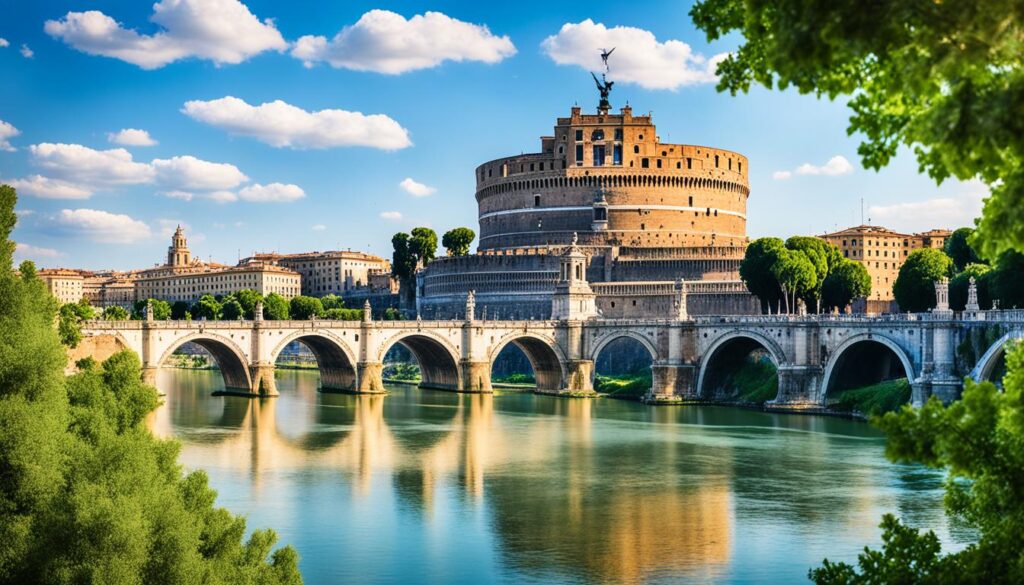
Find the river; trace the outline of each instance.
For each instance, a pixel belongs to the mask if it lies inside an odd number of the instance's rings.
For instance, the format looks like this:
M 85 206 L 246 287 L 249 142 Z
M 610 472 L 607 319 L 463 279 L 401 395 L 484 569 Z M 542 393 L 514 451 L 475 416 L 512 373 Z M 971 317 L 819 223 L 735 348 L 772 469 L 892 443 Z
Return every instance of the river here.
M 610 399 L 566 399 L 507 391 L 489 395 L 464 395 L 394 385 L 387 396 L 358 396 L 318 393 L 316 372 L 280 370 L 277 398 L 260 400 L 210 395 L 222 385 L 217 371 L 166 370 L 157 381 L 165 402 L 149 419 L 154 433 L 182 442 L 181 462 L 189 469 L 205 469 L 219 495 L 218 504 L 247 517 L 249 528 L 270 527 L 298 550 L 306 583 L 790 583 L 806 581 L 807 570 L 825 558 L 852 561 L 863 547 L 880 543 L 880 515 L 893 511 L 910 524 L 935 530 L 946 549 L 961 549 L 972 535 L 943 516 L 941 474 L 924 468 L 891 464 L 883 457 L 884 437 L 867 424 L 838 418 L 772 414 L 725 407 L 653 407 Z

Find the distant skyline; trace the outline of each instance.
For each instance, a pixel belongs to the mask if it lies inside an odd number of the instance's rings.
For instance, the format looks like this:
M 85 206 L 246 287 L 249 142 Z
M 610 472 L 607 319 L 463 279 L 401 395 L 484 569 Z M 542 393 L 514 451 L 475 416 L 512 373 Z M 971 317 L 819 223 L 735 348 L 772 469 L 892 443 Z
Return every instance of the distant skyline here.
M 424 224 L 440 232 L 463 225 L 478 231 L 473 170 L 488 159 L 539 150 L 539 140 L 575 103 L 592 112 L 598 99 L 589 71 L 602 71 L 600 48 L 617 47 L 609 60 L 613 108 L 629 103 L 638 112 L 652 112 L 662 140 L 732 149 L 750 158 L 749 236 L 819 234 L 861 223 L 861 199 L 871 223 L 906 232 L 972 225 L 987 189 L 981 184 L 950 181 L 939 187 L 920 174 L 909 150 L 879 173 L 863 169 L 856 153 L 859 137 L 846 135 L 848 112 L 843 103 L 760 89 L 734 97 L 714 91 L 714 65 L 740 41 L 735 37 L 709 44 L 688 18 L 689 4 L 647 0 L 628 5 L 521 2 L 514 11 L 461 2 L 342 3 L 217 0 L 163 0 L 156 2 L 79 1 L 6 3 L 0 23 L 0 68 L 6 81 L 0 107 L 0 181 L 18 187 L 17 259 L 30 258 L 45 267 L 139 269 L 162 261 L 174 226 L 184 225 L 194 256 L 229 263 L 257 251 L 292 252 L 351 248 L 390 257 L 392 233 Z

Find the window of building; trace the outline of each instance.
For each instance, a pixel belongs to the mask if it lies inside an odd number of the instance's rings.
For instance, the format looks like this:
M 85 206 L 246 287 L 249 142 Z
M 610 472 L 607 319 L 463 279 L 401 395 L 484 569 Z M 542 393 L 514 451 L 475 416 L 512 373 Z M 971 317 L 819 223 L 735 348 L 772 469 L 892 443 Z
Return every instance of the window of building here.
M 623 155 L 622 150 L 622 144 L 615 144 L 613 147 L 613 165 L 622 165 L 622 159 Z
M 742 162 L 738 162 L 738 172 L 742 173 Z
M 657 159 L 656 162 L 656 167 L 658 168 L 662 168 L 662 159 Z
M 638 135 L 638 140 L 643 140 L 643 135 L 641 134 Z
M 688 206 L 692 207 L 693 205 L 693 198 L 694 197 L 690 196 L 688 198 Z
M 614 130 L 614 139 L 617 140 L 622 140 L 623 138 L 623 130 L 620 128 L 618 128 Z
M 576 165 L 580 167 L 583 163 L 583 144 L 576 144 Z
M 575 140 L 578 141 L 582 141 L 583 139 L 583 130 L 579 129 L 575 131 Z
M 594 145 L 592 154 L 593 156 L 593 166 L 603 166 L 605 159 L 605 147 L 602 143 L 601 145 Z
M 719 155 L 715 155 L 714 159 L 715 163 L 715 167 L 718 168 L 719 166 Z
M 592 138 L 591 136 L 592 141 L 603 141 L 605 137 L 603 129 L 597 129 L 592 132 Z
M 646 229 L 646 227 L 645 223 L 641 223 L 640 226 L 640 227 L 642 231 Z
M 688 169 L 692 169 L 692 158 L 688 158 L 686 159 L 687 163 L 687 167 Z
M 640 150 L 639 145 L 634 145 L 634 154 L 639 154 Z
M 641 160 L 641 167 L 644 168 L 649 168 L 649 160 L 648 158 L 644 158 L 642 159 Z
M 607 221 L 607 208 L 603 207 L 595 207 L 593 210 L 594 221 Z
M 537 195 L 534 195 L 534 206 L 536 207 L 540 207 L 541 203 L 541 197 L 539 194 L 535 194 Z
M 564 146 L 560 145 L 558 148 L 558 152 L 559 154 L 563 154 L 564 152 Z

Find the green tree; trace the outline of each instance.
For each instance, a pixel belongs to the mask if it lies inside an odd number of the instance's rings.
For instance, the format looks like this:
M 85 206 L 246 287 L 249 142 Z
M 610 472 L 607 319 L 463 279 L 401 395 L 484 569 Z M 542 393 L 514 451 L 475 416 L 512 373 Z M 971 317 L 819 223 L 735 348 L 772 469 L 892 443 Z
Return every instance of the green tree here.
M 329 309 L 325 309 L 323 315 L 324 318 L 333 320 L 356 321 L 361 320 L 363 312 L 362 310 L 342 308 L 333 308 Z
M 73 302 L 60 307 L 58 319 L 58 330 L 61 342 L 65 345 L 72 348 L 76 347 L 81 340 L 82 336 L 81 331 L 81 321 L 76 310 L 76 306 Z
M 288 301 L 276 293 L 270 293 L 264 300 L 264 318 L 270 320 L 288 320 L 290 317 Z
M 471 229 L 466 227 L 460 227 L 447 231 L 442 238 L 442 245 L 446 248 L 448 256 L 464 256 L 468 254 L 472 243 L 476 236 L 475 232 Z
M 785 243 L 787 249 L 801 252 L 811 263 L 814 268 L 816 277 L 816 284 L 802 297 L 812 312 L 817 312 L 822 293 L 821 289 L 827 276 L 845 260 L 836 246 L 819 238 L 806 236 L 794 236 L 787 239 Z
M 243 318 L 244 314 L 244 310 L 240 302 L 233 296 L 229 295 L 221 305 L 221 318 L 225 320 L 238 320 Z
M 152 303 L 153 308 L 154 320 L 167 320 L 171 318 L 171 305 L 166 301 L 152 298 L 147 301 Z M 132 318 L 137 320 L 144 319 L 147 302 L 145 299 L 134 302 L 132 314 Z
M 767 237 L 754 240 L 746 248 L 744 258 L 741 262 L 739 272 L 748 290 L 760 300 L 764 311 L 770 310 L 772 306 L 778 307 L 782 297 L 781 289 L 772 268 L 776 263 L 785 249 L 784 243 L 780 238 Z
M 320 298 L 324 310 L 339 309 L 345 308 L 344 300 L 339 296 L 332 294 L 330 294 Z
M 845 260 L 834 269 L 825 279 L 821 288 L 822 300 L 825 307 L 834 307 L 842 309 L 849 305 L 854 299 L 869 296 L 871 291 L 871 279 L 866 269 L 861 263 L 849 260 Z
M 991 189 L 974 241 L 982 255 L 991 259 L 1010 248 L 1024 249 L 1024 129 L 1024 120 L 1019 111 L 1024 84 L 1024 55 L 1020 40 L 1024 34 L 1024 15 L 1016 2 L 959 0 L 941 2 L 878 0 L 867 9 L 861 3 L 794 0 L 700 0 L 689 13 L 711 41 L 736 33 L 742 44 L 718 65 L 719 91 L 746 92 L 753 83 L 834 98 L 850 95 L 847 103 L 852 112 L 847 133 L 864 137 L 858 151 L 866 168 L 878 169 L 887 165 L 903 145 L 912 149 L 923 172 L 940 182 L 949 177 L 983 180 Z
M 241 304 L 243 311 L 244 319 L 250 320 L 254 318 L 254 312 L 257 303 L 263 299 L 262 295 L 251 289 L 243 289 L 238 291 L 233 295 L 237 301 Z
M 436 231 L 426 227 L 416 227 L 411 232 L 409 240 L 409 246 L 410 250 L 415 256 L 419 266 L 424 266 L 435 258 L 438 242 Z
M 407 281 L 412 278 L 415 272 L 417 260 L 416 256 L 411 247 L 409 234 L 402 232 L 398 232 L 392 238 L 393 251 L 392 262 L 392 275 L 403 281 Z
M 194 319 L 216 320 L 220 319 L 222 308 L 220 303 L 211 295 L 207 294 L 202 296 L 191 308 L 190 313 Z
M 784 249 L 772 267 L 772 272 L 782 289 L 785 312 L 795 312 L 797 298 L 807 298 L 812 295 L 817 286 L 817 275 L 814 265 L 802 251 Z
M 170 319 L 175 320 L 185 320 L 187 315 L 189 315 L 191 306 L 187 302 L 179 300 L 173 303 L 171 307 Z
M 998 299 L 1000 308 L 1005 309 L 1024 307 L 1024 260 L 1024 254 L 1014 251 L 1007 251 L 1000 255 L 993 270 L 989 275 L 989 289 L 992 299 Z
M 952 261 L 942 250 L 926 248 L 912 252 L 907 258 L 901 267 L 893 287 L 894 297 L 902 312 L 923 312 L 935 307 L 936 300 L 934 282 L 942 278 L 948 277 L 952 270 Z
M 131 352 L 121 352 L 99 366 L 92 360 L 80 360 L 81 373 L 66 379 L 63 372 L 67 357 L 54 325 L 58 304 L 38 278 L 29 278 L 0 270 L 0 527 L 0 583 L 301 583 L 295 551 L 289 547 L 271 551 L 276 538 L 272 531 L 257 530 L 245 541 L 245 520 L 213 506 L 216 497 L 201 471 L 182 476 L 176 443 L 155 438 L 141 421 L 158 403 L 157 391 L 141 382 L 141 361 Z M 10 265 L 13 246 L 6 240 L 13 225 L 14 190 L 0 186 L 0 264 Z
M 823 566 L 810 572 L 810 577 L 818 583 L 1024 583 L 1024 546 L 1020 538 L 1024 530 L 1024 432 L 1024 348 L 1018 346 L 1007 352 L 1007 371 L 1002 392 L 992 382 L 976 383 L 967 378 L 962 399 L 945 406 L 934 396 L 919 410 L 906 405 L 901 411 L 889 413 L 874 422 L 887 434 L 886 455 L 895 462 L 921 464 L 947 472 L 945 484 L 947 513 L 978 532 L 978 541 L 958 552 L 942 556 L 939 541 L 931 531 L 923 533 L 904 526 L 888 514 L 883 521 L 883 550 L 867 550 L 859 556 L 858 567 L 826 561 Z
M 320 299 L 313 297 L 300 295 L 292 298 L 289 305 L 289 312 L 292 319 L 301 320 L 307 320 L 313 317 L 323 315 L 324 309 Z
M 953 260 L 955 272 L 960 272 L 970 264 L 975 264 L 983 262 L 977 254 L 969 242 L 974 232 L 973 228 L 963 227 L 954 231 L 946 241 L 944 248 L 945 253 Z
M 970 278 L 974 278 L 976 282 L 978 300 L 980 308 L 987 310 L 991 308 L 991 297 L 989 293 L 989 275 L 991 268 L 984 264 L 969 264 L 950 281 L 949 288 L 949 301 L 951 309 L 958 311 L 964 310 L 966 305 Z
M 384 310 L 383 315 L 383 320 L 401 320 L 401 313 L 397 308 L 389 307 Z
M 128 320 L 130 317 L 129 313 L 125 308 L 115 305 L 104 308 L 102 316 L 104 320 L 115 321 Z

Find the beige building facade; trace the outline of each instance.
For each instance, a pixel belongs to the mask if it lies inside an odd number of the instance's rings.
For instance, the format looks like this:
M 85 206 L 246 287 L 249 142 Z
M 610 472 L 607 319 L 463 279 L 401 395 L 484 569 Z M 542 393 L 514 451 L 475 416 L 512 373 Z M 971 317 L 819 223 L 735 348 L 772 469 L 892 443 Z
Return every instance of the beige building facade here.
M 291 254 L 267 253 L 255 255 L 242 261 L 239 266 L 260 263 L 277 266 L 297 272 L 301 277 L 301 294 L 309 296 L 341 295 L 351 290 L 371 286 L 371 281 L 375 280 L 379 281 L 379 275 L 387 275 L 390 279 L 390 261 L 377 256 L 357 251 L 326 251 Z
M 43 269 L 38 271 L 37 275 L 46 285 L 49 292 L 62 304 L 79 302 L 85 295 L 85 278 L 80 271 L 68 269 L 60 268 L 56 269 Z
M 944 229 L 935 229 L 916 234 L 906 234 L 893 231 L 881 226 L 862 225 L 819 236 L 824 240 L 838 247 L 845 257 L 858 262 L 866 267 L 873 286 L 868 301 L 894 301 L 892 287 L 904 262 L 911 252 L 924 248 L 942 249 L 952 232 Z

